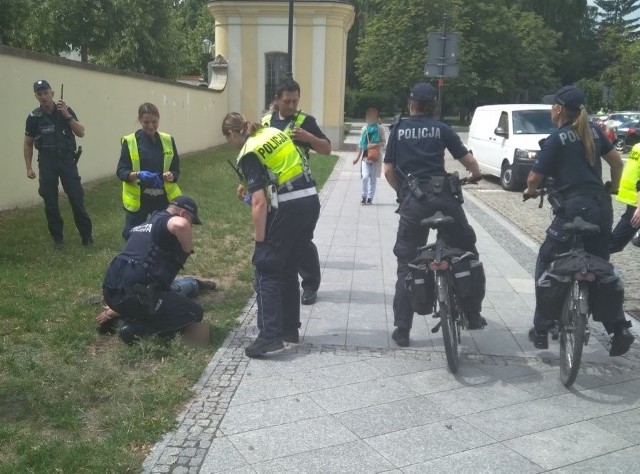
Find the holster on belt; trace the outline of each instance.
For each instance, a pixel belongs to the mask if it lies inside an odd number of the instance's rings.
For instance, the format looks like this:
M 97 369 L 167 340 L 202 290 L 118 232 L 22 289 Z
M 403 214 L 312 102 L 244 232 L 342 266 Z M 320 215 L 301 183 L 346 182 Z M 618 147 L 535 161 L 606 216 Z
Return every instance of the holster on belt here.
M 136 298 L 146 310 L 148 314 L 155 314 L 159 293 L 157 286 L 153 284 L 146 285 L 142 284 L 137 284 L 132 287 L 126 289 L 125 292 L 127 296 Z

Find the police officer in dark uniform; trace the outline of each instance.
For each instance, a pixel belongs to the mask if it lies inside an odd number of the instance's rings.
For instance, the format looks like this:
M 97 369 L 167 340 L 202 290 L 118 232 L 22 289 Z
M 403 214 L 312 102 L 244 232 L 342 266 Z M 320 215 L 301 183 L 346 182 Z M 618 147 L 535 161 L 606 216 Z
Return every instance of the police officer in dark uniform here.
M 62 246 L 64 241 L 63 234 L 63 223 L 58 204 L 58 184 L 60 180 L 71 205 L 76 226 L 80 234 L 83 246 L 93 245 L 92 223 L 84 204 L 84 193 L 77 167 L 76 141 L 75 137 L 83 137 L 85 132 L 84 126 L 79 122 L 75 112 L 62 101 L 54 102 L 54 93 L 46 80 L 37 80 L 32 87 L 40 105 L 27 117 L 24 145 L 24 155 L 28 179 L 36 179 L 36 174 L 32 168 L 33 146 L 38 150 L 39 192 L 44 201 L 48 228 L 56 246 Z
M 540 249 L 536 269 L 536 281 L 539 279 L 557 254 L 568 251 L 571 244 L 568 237 L 562 230 L 562 225 L 578 216 L 600 227 L 600 234 L 583 237 L 585 250 L 606 260 L 610 257 L 609 248 L 613 215 L 610 192 L 615 192 L 618 188 L 623 167 L 620 156 L 611 143 L 604 136 L 601 130 L 590 123 L 584 106 L 585 96 L 582 90 L 573 86 L 565 86 L 556 93 L 545 97 L 544 102 L 551 105 L 551 119 L 558 127 L 543 143 L 532 168 L 524 195 L 525 199 L 538 195 L 538 188 L 546 176 L 553 177 L 552 187 L 549 191 L 549 199 L 554 208 L 554 219 L 547 231 L 547 236 Z M 629 332 L 630 322 L 626 320 L 621 304 L 616 308 L 611 308 L 612 318 L 603 323 L 607 331 L 613 334 L 610 356 L 618 356 L 627 352 L 634 339 L 633 335 Z M 548 349 L 548 331 L 555 323 L 546 319 L 536 309 L 533 326 L 528 335 L 536 348 Z M 608 190 L 603 183 L 601 157 L 611 166 L 611 180 Z
M 294 79 L 286 79 L 279 84 L 277 89 L 274 103 L 275 109 L 263 117 L 262 125 L 288 131 L 293 139 L 295 144 L 308 161 L 311 148 L 319 154 L 327 155 L 331 153 L 331 144 L 329 140 L 319 127 L 314 117 L 304 112 L 298 108 L 300 97 L 300 86 Z M 304 256 L 300 263 L 299 273 L 302 279 L 301 285 L 303 290 L 301 301 L 302 305 L 311 305 L 315 303 L 321 280 L 321 274 L 319 258 L 317 248 L 312 240 L 308 241 Z
M 299 342 L 300 312 L 300 289 L 298 281 L 298 271 L 301 259 L 306 258 L 307 246 L 313 235 L 320 211 L 320 203 L 315 185 L 304 165 L 303 159 L 294 143 L 285 132 L 248 121 L 239 113 L 230 113 L 224 118 L 222 130 L 229 143 L 241 149 L 238 155 L 238 163 L 247 190 L 238 189 L 238 198 L 242 200 L 250 196 L 255 245 L 253 259 L 258 310 L 257 320 L 260 331 L 259 336 L 245 351 L 248 357 L 257 357 L 282 349 L 284 341 L 294 343 Z
M 445 172 L 444 159 L 445 149 L 449 150 L 455 160 L 459 160 L 470 173 L 470 179 L 479 179 L 481 174 L 478 164 L 462 143 L 458 135 L 447 125 L 434 118 L 437 92 L 430 84 L 420 83 L 412 87 L 409 102 L 410 117 L 401 120 L 392 127 L 384 160 L 384 173 L 387 180 L 398 193 L 400 220 L 394 252 L 398 260 L 396 291 L 393 304 L 395 330 L 391 336 L 399 346 L 406 347 L 410 342 L 409 337 L 414 313 L 405 284 L 409 269 L 408 264 L 416 258 L 418 247 L 425 245 L 429 231 L 420 226 L 421 221 L 439 211 L 455 219 L 455 225 L 446 234 L 447 245 L 477 254 L 475 232 L 468 222 L 459 199 L 459 184 Z M 469 329 L 482 329 L 486 324 L 485 319 L 481 317 L 480 312 L 483 295 L 462 299 L 461 304 L 469 320 Z M 419 192 L 412 192 L 409 187 L 414 182 Z
M 198 209 L 194 200 L 184 194 L 170 202 L 166 210 L 154 213 L 145 223 L 133 228 L 123 250 L 110 264 L 103 283 L 103 295 L 106 305 L 123 318 L 124 324 L 118 332 L 123 342 L 130 343 L 142 337 L 155 334 L 168 338 L 180 332 L 185 332 L 186 336 L 201 342 L 208 340 L 208 327 L 200 323 L 203 317 L 203 309 L 199 304 L 180 293 L 171 290 L 171 285 L 193 251 L 192 242 L 192 225 L 202 223 L 198 216 Z

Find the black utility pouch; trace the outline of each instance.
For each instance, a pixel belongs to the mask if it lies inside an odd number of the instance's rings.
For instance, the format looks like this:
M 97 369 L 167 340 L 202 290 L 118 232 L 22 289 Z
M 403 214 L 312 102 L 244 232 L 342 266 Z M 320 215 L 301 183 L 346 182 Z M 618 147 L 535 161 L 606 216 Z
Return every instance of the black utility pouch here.
M 459 175 L 456 171 L 455 173 L 449 175 L 448 180 L 450 191 L 452 195 L 456 196 L 460 204 L 464 204 L 464 199 L 463 195 L 462 186 Z
M 405 286 L 409 293 L 412 307 L 415 313 L 422 315 L 428 315 L 434 313 L 435 295 L 435 280 L 433 272 L 427 271 L 426 265 L 410 265 L 410 271 L 406 278 Z
M 442 176 L 433 176 L 430 180 L 430 184 L 432 193 L 437 196 L 438 195 L 439 195 L 443 192 L 445 185 L 447 181 L 446 177 Z
M 482 262 L 476 259 L 475 255 L 471 253 L 467 253 L 459 258 L 454 258 L 451 265 L 453 276 L 455 291 L 459 298 L 472 298 L 481 300 L 484 298 L 486 289 L 486 279 Z
M 147 313 L 147 314 L 152 315 L 156 313 L 156 307 L 158 300 L 159 294 L 157 289 L 154 284 L 150 285 L 136 284 L 129 291 L 140 303 L 141 305 Z

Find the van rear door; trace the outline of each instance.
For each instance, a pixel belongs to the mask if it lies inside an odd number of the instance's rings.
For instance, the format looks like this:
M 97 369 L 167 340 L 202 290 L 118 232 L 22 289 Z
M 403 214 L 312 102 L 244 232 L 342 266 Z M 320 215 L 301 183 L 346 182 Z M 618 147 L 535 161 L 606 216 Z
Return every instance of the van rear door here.
M 499 123 L 500 115 L 501 110 L 478 108 L 473 117 L 469 133 L 469 137 L 468 144 L 480 166 L 483 172 L 497 176 L 500 176 L 500 166 L 498 154 L 501 146 L 496 139 L 503 140 L 495 134 L 495 130 Z

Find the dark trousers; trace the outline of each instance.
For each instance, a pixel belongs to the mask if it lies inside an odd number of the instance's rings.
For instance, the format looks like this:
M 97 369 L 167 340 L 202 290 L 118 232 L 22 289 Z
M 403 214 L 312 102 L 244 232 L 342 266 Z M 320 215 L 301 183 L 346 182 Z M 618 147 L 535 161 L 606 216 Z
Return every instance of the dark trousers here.
M 317 247 L 310 239 L 306 244 L 302 246 L 301 253 L 299 260 L 299 266 L 298 271 L 302 281 L 301 285 L 303 290 L 310 291 L 318 291 L 321 280 L 321 271 L 319 257 Z
M 168 206 L 168 201 L 166 195 L 156 197 L 152 197 L 142 194 L 141 199 L 141 205 L 139 210 L 135 212 L 132 212 L 125 210 L 125 222 L 122 235 L 125 240 L 128 240 L 132 229 L 137 226 L 145 223 L 149 216 L 155 212 L 165 210 Z
M 547 230 L 547 236 L 539 251 L 536 266 L 536 282 L 539 279 L 557 255 L 569 251 L 571 247 L 571 237 L 562 231 L 562 225 L 578 216 L 582 217 L 586 221 L 598 225 L 601 229 L 600 233 L 596 235 L 583 237 L 584 250 L 608 261 L 610 256 L 611 230 L 613 215 L 610 195 L 588 195 L 573 197 L 564 201 L 563 208 L 557 212 L 550 226 Z M 611 316 L 609 320 L 602 322 L 606 330 L 610 333 L 618 326 L 628 327 L 621 304 L 618 308 L 611 308 Z M 534 325 L 538 331 L 547 330 L 554 326 L 555 322 L 545 318 L 536 309 L 534 317 Z
M 285 333 L 297 331 L 300 326 L 300 288 L 298 280 L 298 272 L 301 260 L 305 258 L 307 247 L 312 238 L 319 215 L 320 207 L 318 195 L 280 203 L 279 209 L 271 211 L 268 215 L 266 241 L 261 243 L 256 243 L 253 259 L 255 270 L 255 288 L 257 295 L 258 316 L 257 321 L 260 332 L 259 336 L 265 338 L 279 338 Z
M 402 202 L 399 210 L 400 214 L 400 220 L 394 252 L 398 261 L 396 290 L 393 303 L 394 315 L 394 326 L 401 328 L 411 329 L 414 313 L 410 300 L 410 296 L 406 288 L 406 278 L 410 271 L 408 265 L 417 257 L 418 247 L 424 246 L 428 240 L 429 229 L 421 228 L 420 221 L 431 216 L 439 211 L 453 218 L 455 223 L 444 235 L 445 242 L 450 246 L 477 254 L 475 232 L 468 222 L 464 211 L 457 198 L 447 195 L 429 199 L 425 198 L 418 200 L 412 195 L 408 195 Z
M 54 240 L 63 241 L 63 219 L 60 213 L 59 204 L 59 181 L 68 197 L 73 214 L 76 227 L 81 237 L 86 240 L 92 236 L 92 222 L 85 207 L 83 190 L 76 163 L 72 156 L 66 157 L 42 157 L 38 159 L 39 177 L 39 193 L 44 201 L 46 217 L 49 231 Z
M 635 206 L 628 205 L 625 211 L 622 215 L 619 221 L 613 230 L 609 249 L 610 253 L 621 252 L 632 239 L 638 230 L 631 225 L 631 219 L 636 210 Z
M 105 288 L 103 294 L 105 301 L 109 307 L 121 315 L 131 329 L 133 334 L 138 337 L 143 337 L 153 335 L 158 335 L 162 337 L 172 337 L 194 323 L 202 321 L 203 316 L 203 309 L 198 303 L 179 293 L 171 291 L 161 292 L 158 296 L 155 313 L 151 314 L 146 306 L 135 296 L 124 296 L 119 291 Z

